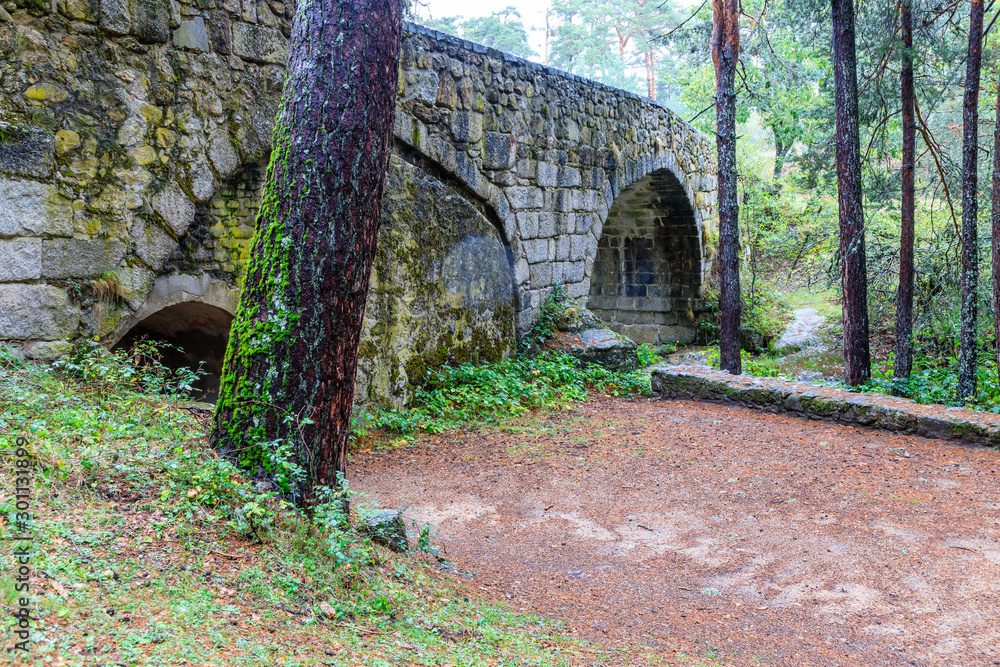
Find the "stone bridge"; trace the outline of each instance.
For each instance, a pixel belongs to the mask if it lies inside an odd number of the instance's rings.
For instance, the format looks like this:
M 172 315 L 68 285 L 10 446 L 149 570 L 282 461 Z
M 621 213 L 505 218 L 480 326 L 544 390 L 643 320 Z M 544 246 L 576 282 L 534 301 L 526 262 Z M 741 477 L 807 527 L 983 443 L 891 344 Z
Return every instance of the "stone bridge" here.
M 282 90 L 292 5 L 278 1 L 228 0 L 15 0 L 15 11 L 0 10 L 0 130 L 0 339 L 15 343 L 26 356 L 45 358 L 65 353 L 73 341 L 96 340 L 108 346 L 125 345 L 143 335 L 178 343 L 187 354 L 168 363 L 204 362 L 217 373 L 250 247 L 275 114 Z M 638 342 L 690 341 L 703 309 L 702 288 L 714 254 L 716 179 L 711 147 L 700 134 L 668 110 L 637 96 L 411 24 L 404 29 L 395 138 L 360 361 L 359 398 L 403 401 L 429 366 L 508 356 L 555 285 Z

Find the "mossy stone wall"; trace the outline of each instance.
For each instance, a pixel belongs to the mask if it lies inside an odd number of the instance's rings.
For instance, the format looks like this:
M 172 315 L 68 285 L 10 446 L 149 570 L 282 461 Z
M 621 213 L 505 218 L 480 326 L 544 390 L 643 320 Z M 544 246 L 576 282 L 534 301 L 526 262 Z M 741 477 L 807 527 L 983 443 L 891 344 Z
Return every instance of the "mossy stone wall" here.
M 64 353 L 75 339 L 99 340 L 111 346 L 156 305 L 206 300 L 239 287 L 253 231 L 260 183 L 283 86 L 293 2 L 286 0 L 64 0 L 55 3 L 9 0 L 0 13 L 0 181 L 0 325 L 0 340 L 16 344 L 25 355 L 46 358 Z M 397 152 L 424 173 L 389 177 L 418 186 L 410 197 L 387 198 L 387 213 L 398 230 L 407 218 L 416 226 L 402 235 L 414 242 L 410 267 L 379 268 L 369 333 L 390 362 L 384 369 L 367 360 L 364 372 L 387 398 L 406 397 L 423 364 L 502 357 L 518 334 L 529 329 L 548 293 L 558 284 L 585 304 L 605 219 L 621 189 L 658 170 L 670 170 L 691 207 L 695 227 L 686 231 L 691 276 L 705 276 L 712 263 L 706 240 L 713 237 L 716 178 L 711 143 L 669 110 L 634 95 L 408 23 L 404 30 L 395 131 Z M 436 210 L 438 223 L 451 216 L 448 240 L 427 240 L 419 197 L 440 186 L 452 189 L 444 197 L 462 211 Z M 498 266 L 497 242 L 506 248 L 512 293 L 505 306 L 483 308 L 498 287 L 499 268 L 468 279 L 470 269 Z M 457 232 L 471 225 L 468 210 L 476 210 L 496 235 Z M 95 281 L 117 280 L 121 299 L 101 300 Z M 690 283 L 692 309 L 697 310 L 701 281 Z M 419 294 L 418 282 L 437 286 L 433 296 Z M 403 305 L 394 310 L 384 297 L 392 291 Z M 197 289 L 167 295 L 167 287 L 186 285 Z M 441 259 L 438 275 L 426 268 Z

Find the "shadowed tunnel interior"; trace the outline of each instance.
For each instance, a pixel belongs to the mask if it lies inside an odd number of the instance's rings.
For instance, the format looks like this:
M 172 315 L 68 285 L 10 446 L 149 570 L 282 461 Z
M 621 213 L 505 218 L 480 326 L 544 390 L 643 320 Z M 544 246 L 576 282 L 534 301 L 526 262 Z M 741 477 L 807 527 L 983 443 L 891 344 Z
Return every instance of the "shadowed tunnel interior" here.
M 206 373 L 196 384 L 194 398 L 215 403 L 218 394 L 223 362 L 233 316 L 224 310 L 214 306 L 198 302 L 185 302 L 163 308 L 139 322 L 123 336 L 113 349 L 130 349 L 138 341 L 144 339 L 157 343 L 167 343 L 170 347 L 161 347 L 162 363 L 170 369 L 188 368 L 195 369 L 201 368 Z
M 588 307 L 599 317 L 638 342 L 656 343 L 694 340 L 697 324 L 696 313 L 702 310 L 700 295 L 702 278 L 700 240 L 693 210 L 683 186 L 669 169 L 660 169 L 622 190 L 609 211 L 598 246 L 592 277 Z

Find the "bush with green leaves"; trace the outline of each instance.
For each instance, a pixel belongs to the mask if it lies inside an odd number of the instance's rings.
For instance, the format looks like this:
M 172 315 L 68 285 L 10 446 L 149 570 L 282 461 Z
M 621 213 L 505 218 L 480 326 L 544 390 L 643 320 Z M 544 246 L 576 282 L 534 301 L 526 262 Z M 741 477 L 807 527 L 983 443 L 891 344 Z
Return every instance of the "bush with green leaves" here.
M 649 393 L 649 375 L 646 371 L 614 372 L 592 364 L 586 365 L 565 352 L 547 352 L 532 358 L 521 356 L 479 366 L 468 364 L 456 367 L 445 367 L 428 373 L 426 386 L 418 390 L 409 410 L 385 409 L 361 416 L 365 425 L 403 434 L 424 431 L 435 433 L 476 422 L 493 423 L 535 410 L 559 406 L 586 399 L 591 389 L 617 396 Z
M 76 344 L 69 355 L 63 359 L 53 362 L 52 367 L 62 373 L 108 389 L 126 389 L 139 392 L 177 396 L 186 396 L 191 394 L 198 379 L 206 373 L 202 369 L 170 368 L 163 364 L 161 349 L 175 347 L 167 343 L 141 340 L 128 349 L 109 351 L 95 343 L 83 342 Z
M 896 379 L 893 375 L 894 355 L 890 355 L 887 363 L 873 365 L 871 381 L 858 389 L 862 391 L 892 394 L 911 399 L 919 403 L 969 407 L 1000 415 L 1000 382 L 998 378 L 996 361 L 991 355 L 981 354 L 977 366 L 977 395 L 975 400 L 967 403 L 957 400 L 958 390 L 958 357 L 940 356 L 936 353 L 930 353 L 918 347 L 915 353 L 913 370 L 909 378 L 904 380 Z M 980 351 L 983 344 L 980 340 Z

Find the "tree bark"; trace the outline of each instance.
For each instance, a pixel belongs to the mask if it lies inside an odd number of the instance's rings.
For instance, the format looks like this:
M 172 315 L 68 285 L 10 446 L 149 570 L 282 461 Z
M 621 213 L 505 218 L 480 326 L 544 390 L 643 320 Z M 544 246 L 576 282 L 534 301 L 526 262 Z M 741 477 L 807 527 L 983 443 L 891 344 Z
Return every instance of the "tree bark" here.
M 855 21 L 853 0 L 832 0 L 836 128 L 836 147 L 840 228 L 840 250 L 842 265 L 843 322 L 845 381 L 853 387 L 870 381 L 869 320 L 867 306 L 867 275 L 859 141 Z
M 771 130 L 774 134 L 775 152 L 775 159 L 773 169 L 773 179 L 776 181 L 781 178 L 785 161 L 785 157 L 790 148 L 786 148 L 782 140 L 778 137 L 778 132 L 773 129 Z
M 992 186 L 992 212 L 991 216 L 992 228 L 992 297 L 994 321 L 994 340 L 998 372 L 1000 376 L 1000 80 L 998 80 L 996 110 L 996 124 L 994 137 Z
M 962 401 L 974 399 L 976 392 L 976 362 L 978 263 L 978 203 L 977 199 L 978 175 L 978 108 L 983 36 L 984 0 L 971 0 L 969 41 L 963 110 L 963 157 L 962 256 L 960 339 L 958 397 Z
M 912 43 L 912 0 L 902 0 L 900 7 L 901 30 L 903 43 L 901 81 L 902 125 L 901 210 L 900 255 L 899 282 L 897 292 L 896 353 L 894 377 L 898 379 L 908 379 L 912 370 L 913 354 L 913 339 L 912 324 L 913 316 L 914 270 L 915 185 L 914 181 L 916 128 L 914 104 L 915 95 L 913 72 Z
M 645 57 L 647 80 L 648 95 L 651 100 L 656 100 L 655 64 L 655 55 L 652 45 L 647 50 Z
M 391 147 L 403 8 L 398 0 L 305 0 L 299 3 L 293 24 L 283 105 L 279 113 L 251 256 L 228 346 L 213 433 L 213 444 L 255 474 L 271 478 L 298 499 L 312 500 L 318 486 L 336 487 L 345 468 L 360 333 L 377 235 L 380 208 Z
M 736 110 L 735 75 L 739 52 L 739 0 L 713 0 L 714 29 L 712 39 L 712 52 L 716 75 L 718 179 L 719 213 L 719 256 L 721 280 L 721 321 L 720 364 L 722 369 L 736 375 L 741 373 L 741 343 L 740 336 L 741 302 L 739 268 L 739 237 L 737 191 L 736 142 L 735 116 Z

